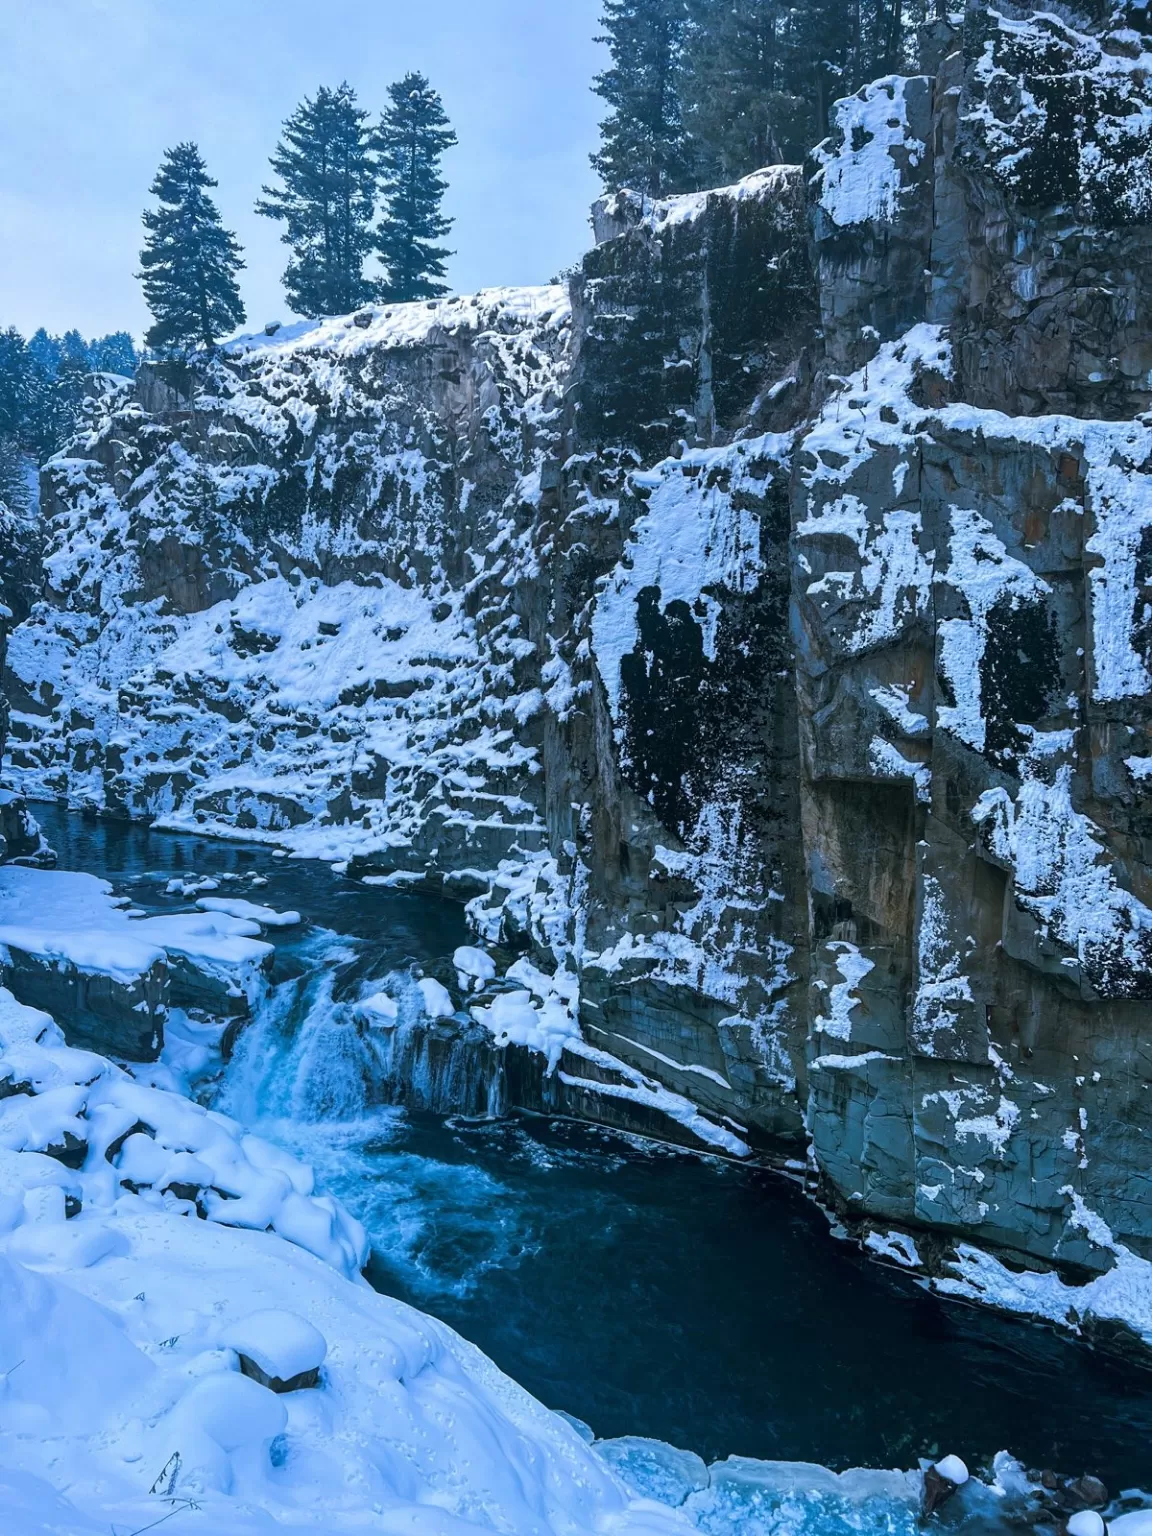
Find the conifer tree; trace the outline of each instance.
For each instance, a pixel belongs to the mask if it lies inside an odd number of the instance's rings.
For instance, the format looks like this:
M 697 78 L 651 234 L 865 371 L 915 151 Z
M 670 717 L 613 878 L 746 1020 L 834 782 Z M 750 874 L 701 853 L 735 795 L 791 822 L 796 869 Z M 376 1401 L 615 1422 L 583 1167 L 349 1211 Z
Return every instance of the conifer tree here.
M 684 52 L 683 86 L 684 118 L 696 183 L 705 187 L 731 183 L 765 165 L 799 160 L 813 141 L 813 121 L 804 60 L 798 57 L 792 25 L 794 12 L 785 0 L 689 0 L 690 25 Z
M 32 409 L 35 387 L 33 364 L 23 337 L 14 326 L 0 332 L 0 438 L 22 439 L 25 434 Z
M 134 376 L 140 361 L 131 334 L 125 331 L 118 331 L 93 340 L 88 345 L 90 369 L 95 372 L 105 372 L 130 377 Z
M 445 261 L 451 253 L 439 243 L 449 232 L 452 222 L 441 210 L 447 185 L 440 173 L 441 156 L 458 142 L 439 97 L 423 74 L 411 73 L 389 87 L 390 104 L 383 114 L 375 141 L 380 157 L 384 203 L 377 248 L 387 274 L 382 296 L 395 303 L 444 295 Z
M 378 171 L 372 152 L 368 113 L 357 106 L 355 91 L 345 82 L 336 90 L 321 86 L 313 99 L 306 98 L 284 123 L 282 136 L 270 164 L 283 185 L 263 188 L 264 197 L 256 203 L 257 212 L 284 223 L 283 241 L 293 252 L 282 281 L 295 312 L 310 317 L 348 313 L 377 296 L 378 286 L 364 276 L 364 264 L 375 243 L 373 221 L 376 204 Z
M 610 191 L 625 187 L 654 197 L 680 190 L 692 184 L 682 119 L 680 79 L 686 23 L 684 0 L 604 0 L 604 34 L 596 40 L 608 44 L 612 66 L 595 78 L 594 91 L 608 103 L 612 113 L 601 123 L 601 148 L 591 161 Z
M 145 335 L 146 345 L 161 351 L 180 354 L 199 346 L 210 348 L 219 337 L 244 322 L 245 313 L 236 278 L 244 266 L 237 240 L 224 226 L 208 190 L 216 186 L 195 143 L 187 142 L 168 150 L 150 190 L 160 207 L 144 212 L 145 242 L 140 258 L 142 286 L 155 322 Z

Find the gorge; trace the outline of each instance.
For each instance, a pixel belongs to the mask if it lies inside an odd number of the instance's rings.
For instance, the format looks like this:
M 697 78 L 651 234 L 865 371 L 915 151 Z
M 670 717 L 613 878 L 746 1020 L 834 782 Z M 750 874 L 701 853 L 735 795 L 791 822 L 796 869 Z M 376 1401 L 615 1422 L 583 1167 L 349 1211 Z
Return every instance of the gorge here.
M 203 883 L 203 861 L 154 902 L 100 918 L 158 946 L 135 972 L 78 955 L 45 909 L 18 931 L 0 903 L 0 964 L 15 1004 L 52 1013 L 69 1048 L 157 1066 L 244 1128 L 265 1112 L 239 1091 L 264 1047 L 277 909 L 296 905 L 318 932 L 348 938 L 350 906 L 422 898 L 436 933 L 326 985 L 347 1008 L 304 1072 L 312 1091 L 353 1052 L 345 1083 L 377 1082 L 372 1108 L 478 1121 L 519 1110 L 544 1117 L 535 1157 L 569 1120 L 788 1175 L 862 1251 L 939 1296 L 1042 1322 L 1128 1367 L 1152 1364 L 1152 1058 L 1146 1028 L 1152 1006 L 1152 206 L 1152 52 L 1135 9 L 971 4 L 922 28 L 920 74 L 880 79 L 833 107 L 834 133 L 800 166 L 771 166 L 728 188 L 657 200 L 622 191 L 594 208 L 595 246 L 565 281 L 267 327 L 185 365 L 145 362 L 134 380 L 94 375 L 79 435 L 42 471 L 42 527 L 5 549 L 7 756 L 0 819 L 21 901 L 72 869 L 118 878 L 67 853 L 78 823 L 29 801 L 251 851 L 264 871 L 332 866 L 265 910 L 262 885 Z M 1107 1473 L 1151 1484 L 1124 1451 Z

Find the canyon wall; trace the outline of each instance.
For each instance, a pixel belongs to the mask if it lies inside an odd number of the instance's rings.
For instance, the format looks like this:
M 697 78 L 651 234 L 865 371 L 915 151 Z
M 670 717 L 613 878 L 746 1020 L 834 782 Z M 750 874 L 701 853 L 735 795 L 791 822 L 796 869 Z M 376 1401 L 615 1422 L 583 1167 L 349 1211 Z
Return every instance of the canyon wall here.
M 728 1135 L 797 1159 L 848 1219 L 933 1232 L 1016 1252 L 1020 1261 L 1107 1271 L 1120 1244 L 1152 1258 L 1152 1150 L 1144 1126 L 1152 1079 L 1152 712 L 1152 371 L 1147 41 L 1121 17 L 975 5 L 924 30 L 922 75 L 881 80 L 834 108 L 833 134 L 803 168 L 772 168 L 728 189 L 652 203 L 623 192 L 595 209 L 597 245 L 568 285 L 369 311 L 237 341 L 189 375 L 149 365 L 132 387 L 105 382 L 75 443 L 45 469 L 46 594 L 10 644 L 11 772 L 30 792 L 177 827 L 246 832 L 369 878 L 456 893 L 506 965 L 519 954 L 579 1021 L 585 1060 L 636 1102 L 670 1089 Z

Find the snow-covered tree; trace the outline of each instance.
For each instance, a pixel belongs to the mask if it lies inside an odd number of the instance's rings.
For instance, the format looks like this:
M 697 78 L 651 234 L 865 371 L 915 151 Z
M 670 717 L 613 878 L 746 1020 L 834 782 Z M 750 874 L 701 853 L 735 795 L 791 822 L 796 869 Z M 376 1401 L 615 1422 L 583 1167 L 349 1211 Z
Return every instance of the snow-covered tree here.
M 403 302 L 445 294 L 445 261 L 451 253 L 441 245 L 453 222 L 441 212 L 447 185 L 440 173 L 441 156 L 458 142 L 439 97 L 423 74 L 411 73 L 389 87 L 390 104 L 383 113 L 376 139 L 382 177 L 384 204 L 377 249 L 387 274 L 383 292 L 386 300 Z
M 591 159 L 609 191 L 625 186 L 653 196 L 680 190 L 691 183 L 680 93 L 682 50 L 686 27 L 685 0 L 604 0 L 602 41 L 608 45 L 612 65 L 595 78 L 594 89 L 612 109 L 601 125 L 601 148 Z
M 140 258 L 142 287 L 155 322 L 144 337 L 149 346 L 168 353 L 182 353 L 199 346 L 211 347 L 220 336 L 244 322 L 245 313 L 236 278 L 244 266 L 237 239 L 225 228 L 209 190 L 218 184 L 208 174 L 196 144 L 186 141 L 167 152 L 150 190 L 160 207 L 144 211 L 145 243 Z
M 297 313 L 311 317 L 347 313 L 375 297 L 379 287 L 364 275 L 364 265 L 375 244 L 373 222 L 376 205 L 378 169 L 373 155 L 369 114 L 358 106 L 355 91 L 345 82 L 336 90 L 321 86 L 313 99 L 306 98 L 286 121 L 271 166 L 282 185 L 264 188 L 256 211 L 285 225 L 282 240 L 293 252 L 283 280 L 290 304 Z

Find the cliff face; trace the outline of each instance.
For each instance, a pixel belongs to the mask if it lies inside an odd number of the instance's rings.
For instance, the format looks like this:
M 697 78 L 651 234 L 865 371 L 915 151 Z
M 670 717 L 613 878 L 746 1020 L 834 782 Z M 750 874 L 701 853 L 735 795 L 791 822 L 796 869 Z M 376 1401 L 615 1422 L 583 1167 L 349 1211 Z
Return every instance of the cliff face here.
M 38 582 L 35 554 L 39 541 L 39 525 L 33 518 L 14 514 L 4 501 L 0 499 L 0 676 L 3 676 L 9 631 L 15 620 L 26 616 Z M 43 863 L 50 861 L 51 856 L 21 796 L 0 785 L 0 863 L 13 859 Z M 4 758 L 8 731 L 9 707 L 4 691 L 0 687 L 0 763 Z
M 48 599 L 15 634 L 10 661 L 15 769 L 28 787 L 117 813 L 264 836 L 378 879 L 432 882 L 468 898 L 481 937 L 530 958 L 531 1045 L 581 1029 L 584 1071 L 613 1084 L 617 1102 L 653 1103 L 667 1086 L 733 1136 L 809 1147 L 810 1167 L 844 1211 L 1106 1271 L 1120 1244 L 1152 1257 L 1152 1159 L 1142 1129 L 1150 1084 L 1152 675 L 1152 360 L 1146 177 L 1149 57 L 1139 33 L 1110 21 L 973 5 L 962 29 L 936 22 L 924 37 L 925 76 L 882 80 L 835 108 L 835 131 L 804 170 L 779 168 L 718 192 L 647 205 L 625 193 L 596 209 L 597 245 L 570 286 L 374 311 L 233 344 L 194 380 L 141 379 L 104 397 L 74 448 L 46 471 Z

